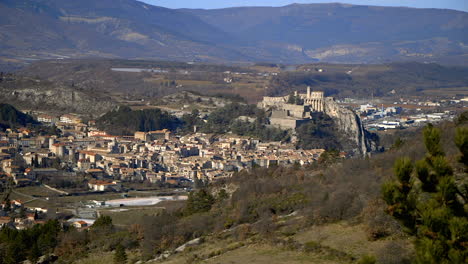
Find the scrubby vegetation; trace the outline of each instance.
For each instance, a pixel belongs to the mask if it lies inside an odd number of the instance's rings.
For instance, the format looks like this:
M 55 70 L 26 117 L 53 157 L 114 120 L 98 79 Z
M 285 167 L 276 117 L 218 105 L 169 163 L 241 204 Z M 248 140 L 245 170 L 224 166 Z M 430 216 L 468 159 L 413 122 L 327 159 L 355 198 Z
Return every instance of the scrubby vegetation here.
M 249 105 L 233 103 L 212 112 L 208 117 L 205 123 L 198 121 L 200 131 L 207 133 L 223 133 L 232 132 L 235 134 L 243 136 L 248 136 L 267 141 L 274 141 L 287 140 L 288 132 L 283 130 L 275 128 L 266 127 L 266 114 L 263 110 L 259 109 L 253 105 Z M 245 117 L 248 119 L 253 119 L 253 122 L 244 119 L 240 119 L 240 117 Z
M 29 125 L 34 125 L 39 123 L 32 117 L 19 111 L 14 107 L 11 105 L 2 103 L 1 105 L 0 103 L 0 130 L 3 130 L 7 128 L 12 128 Z
M 97 120 L 98 128 L 115 135 L 132 135 L 137 131 L 150 131 L 164 129 L 177 130 L 182 133 L 191 133 L 196 125 L 198 131 L 206 133 L 223 134 L 230 132 L 243 136 L 248 136 L 267 141 L 274 141 L 289 140 L 289 132 L 279 129 L 266 126 L 266 113 L 262 110 L 252 105 L 233 103 L 216 110 L 209 114 L 205 123 L 200 116 L 199 111 L 195 110 L 179 119 L 165 112 L 158 109 L 133 111 L 127 107 L 121 107 L 117 110 L 109 112 Z M 254 122 L 244 121 L 238 118 L 243 116 L 254 120 Z
M 118 108 L 120 109 L 109 112 L 97 120 L 97 124 L 98 128 L 112 134 L 119 135 L 132 135 L 136 131 L 143 131 L 145 132 L 163 129 L 167 129 L 174 130 L 181 125 L 178 119 L 165 112 L 158 109 L 141 110 L 137 111 L 133 111 L 128 107 L 122 106 Z
M 296 130 L 299 141 L 297 145 L 301 148 L 306 149 L 316 149 L 320 148 L 329 149 L 341 149 L 340 139 L 342 138 L 338 131 L 334 125 L 334 121 L 328 116 L 319 112 L 318 114 L 315 114 L 312 120 L 302 125 Z

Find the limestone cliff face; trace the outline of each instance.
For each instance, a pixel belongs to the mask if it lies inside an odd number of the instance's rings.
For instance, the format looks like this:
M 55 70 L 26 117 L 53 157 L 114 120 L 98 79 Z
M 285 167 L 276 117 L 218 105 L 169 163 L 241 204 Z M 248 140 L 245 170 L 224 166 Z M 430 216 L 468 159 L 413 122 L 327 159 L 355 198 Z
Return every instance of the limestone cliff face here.
M 34 110 L 62 113 L 75 113 L 84 115 L 95 118 L 101 115 L 112 109 L 115 105 L 111 99 L 98 94 L 94 94 L 90 92 L 85 92 L 69 87 L 45 81 L 15 76 L 6 80 L 5 79 L 0 82 L 0 101 L 11 104 L 21 109 Z
M 341 107 L 335 102 L 333 98 L 327 97 L 325 100 L 325 113 L 334 119 L 335 123 L 338 128 L 343 134 L 344 140 L 347 146 L 347 149 L 351 149 L 355 154 L 360 154 L 365 155 L 372 151 L 376 149 L 376 144 L 368 137 L 368 133 L 369 132 L 365 131 L 359 116 L 353 111 L 349 109 Z

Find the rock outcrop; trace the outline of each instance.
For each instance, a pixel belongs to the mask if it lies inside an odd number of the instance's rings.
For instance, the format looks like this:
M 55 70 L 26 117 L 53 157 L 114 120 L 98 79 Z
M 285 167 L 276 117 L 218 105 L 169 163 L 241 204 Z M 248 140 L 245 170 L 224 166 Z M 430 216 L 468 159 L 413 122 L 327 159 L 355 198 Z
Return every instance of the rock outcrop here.
M 349 140 L 348 144 L 351 149 L 354 149 L 355 154 L 359 154 L 366 155 L 370 152 L 377 150 L 376 142 L 370 137 L 370 133 L 365 130 L 362 123 L 360 118 L 354 111 L 340 106 L 335 102 L 333 98 L 327 97 L 325 100 L 325 106 L 324 113 L 331 117 L 335 122 L 338 129 L 343 132 L 343 136 Z
M 10 76 L 0 79 L 0 102 L 5 102 L 13 105 L 21 109 L 53 112 L 60 113 L 75 113 L 94 118 L 100 116 L 115 107 L 115 103 L 108 97 L 95 93 L 82 91 L 69 87 L 47 81 L 17 76 Z

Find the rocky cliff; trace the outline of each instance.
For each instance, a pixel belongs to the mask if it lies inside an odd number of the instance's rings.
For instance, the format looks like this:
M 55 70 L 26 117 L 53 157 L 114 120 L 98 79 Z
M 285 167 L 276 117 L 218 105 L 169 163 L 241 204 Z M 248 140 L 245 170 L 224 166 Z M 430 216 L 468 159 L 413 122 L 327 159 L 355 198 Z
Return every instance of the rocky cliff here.
M 367 155 L 369 152 L 377 150 L 377 143 L 370 133 L 364 129 L 360 117 L 353 111 L 349 109 L 339 106 L 332 97 L 326 97 L 325 100 L 325 113 L 333 119 L 335 123 L 339 130 L 343 132 L 343 136 L 348 139 L 346 143 L 348 149 L 352 149 L 357 154 Z
M 94 118 L 99 116 L 105 113 L 114 107 L 115 103 L 108 97 L 96 93 L 81 91 L 74 88 L 59 84 L 34 78 L 11 75 L 0 77 L 0 102 L 9 103 L 20 109 L 45 111 L 59 113 L 75 113 Z

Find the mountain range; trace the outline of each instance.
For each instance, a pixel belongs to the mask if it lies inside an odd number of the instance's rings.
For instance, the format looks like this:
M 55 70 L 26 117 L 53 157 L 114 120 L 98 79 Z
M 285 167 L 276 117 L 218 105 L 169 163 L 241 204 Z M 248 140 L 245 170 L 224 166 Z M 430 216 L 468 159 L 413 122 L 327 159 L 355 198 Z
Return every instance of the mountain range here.
M 453 64 L 468 64 L 468 13 L 460 11 L 436 9 L 421 9 L 398 7 L 361 6 L 342 4 L 295 4 L 282 7 L 244 7 L 213 10 L 191 9 L 167 9 L 132 0 L 21 0 L 0 0 L 0 64 L 16 64 L 38 59 L 98 57 L 113 58 L 136 58 L 188 61 L 227 62 L 233 63 L 244 62 L 306 63 L 321 61 L 345 63 L 376 63 L 407 60 Z

